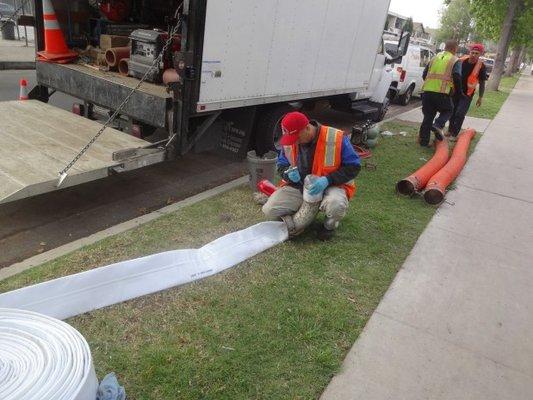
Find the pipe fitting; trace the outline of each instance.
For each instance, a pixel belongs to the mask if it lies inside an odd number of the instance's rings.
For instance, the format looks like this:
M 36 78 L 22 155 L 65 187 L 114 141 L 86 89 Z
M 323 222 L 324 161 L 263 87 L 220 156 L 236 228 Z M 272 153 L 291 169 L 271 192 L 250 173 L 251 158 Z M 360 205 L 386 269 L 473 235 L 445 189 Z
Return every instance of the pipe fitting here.
M 289 237 L 294 237 L 300 235 L 314 220 L 319 210 L 320 205 L 320 201 L 312 203 L 305 201 L 304 200 L 299 210 L 294 214 L 281 217 L 283 221 L 286 225 L 289 233 Z

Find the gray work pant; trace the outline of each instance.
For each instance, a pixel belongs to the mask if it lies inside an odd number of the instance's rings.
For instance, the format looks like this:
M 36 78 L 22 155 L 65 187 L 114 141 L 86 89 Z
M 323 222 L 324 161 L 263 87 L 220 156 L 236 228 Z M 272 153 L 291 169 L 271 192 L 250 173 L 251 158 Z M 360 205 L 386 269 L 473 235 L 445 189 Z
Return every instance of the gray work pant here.
M 290 186 L 284 186 L 276 190 L 270 197 L 262 209 L 267 218 L 277 221 L 280 217 L 293 214 L 300 208 L 303 201 L 303 195 L 299 190 Z M 319 210 L 324 212 L 326 216 L 326 223 L 332 228 L 336 227 L 345 215 L 348 207 L 348 199 L 345 191 L 342 187 L 331 186 L 326 189 Z

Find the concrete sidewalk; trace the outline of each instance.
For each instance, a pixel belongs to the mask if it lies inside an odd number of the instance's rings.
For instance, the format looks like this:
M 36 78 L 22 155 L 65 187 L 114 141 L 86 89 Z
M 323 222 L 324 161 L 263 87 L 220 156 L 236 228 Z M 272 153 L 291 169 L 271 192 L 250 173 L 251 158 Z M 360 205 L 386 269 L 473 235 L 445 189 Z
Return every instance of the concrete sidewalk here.
M 491 119 L 486 119 L 466 116 L 463 124 L 463 128 L 472 128 L 481 133 L 485 132 L 491 122 Z M 402 114 L 398 119 L 404 121 L 420 123 L 423 121 L 423 115 L 421 107 L 406 113 Z
M 25 40 L 4 40 L 0 38 L 0 70 L 25 69 L 35 69 L 35 51 L 34 42 L 30 41 L 26 47 L 25 44 Z
M 447 399 L 452 400 L 524 400 L 533 398 L 533 159 L 533 112 L 533 77 L 522 76 L 516 87 L 485 133 L 459 179 L 455 189 L 447 194 L 447 203 L 442 205 L 420 238 L 359 338 L 345 360 L 341 373 L 333 379 L 321 398 L 325 400 L 385 400 Z

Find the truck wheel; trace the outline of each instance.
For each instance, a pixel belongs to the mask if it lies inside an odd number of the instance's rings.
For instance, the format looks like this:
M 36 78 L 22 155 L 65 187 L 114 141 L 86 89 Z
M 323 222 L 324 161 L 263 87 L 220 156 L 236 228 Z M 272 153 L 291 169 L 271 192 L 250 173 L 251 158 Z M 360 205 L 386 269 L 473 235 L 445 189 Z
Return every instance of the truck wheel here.
M 410 101 L 414 90 L 414 86 L 412 84 L 405 93 L 399 97 L 399 104 L 403 105 L 404 106 L 408 105 Z
M 378 122 L 383 120 L 389 108 L 390 104 L 390 98 L 388 93 L 383 102 L 379 108 L 379 109 L 375 114 L 373 119 L 371 119 L 375 122 Z
M 285 103 L 263 107 L 259 112 L 255 125 L 255 149 L 258 155 L 261 156 L 269 151 L 279 149 L 279 140 L 281 136 L 281 128 L 280 123 L 282 118 L 286 113 L 294 110 L 295 109 L 286 103 Z

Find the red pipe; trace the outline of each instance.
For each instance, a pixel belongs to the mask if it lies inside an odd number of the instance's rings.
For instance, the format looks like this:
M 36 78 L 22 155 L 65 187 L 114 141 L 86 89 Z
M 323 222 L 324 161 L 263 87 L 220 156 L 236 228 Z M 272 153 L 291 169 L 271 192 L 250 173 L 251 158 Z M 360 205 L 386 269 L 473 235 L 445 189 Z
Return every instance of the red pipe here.
M 130 47 L 114 47 L 116 48 L 111 48 L 106 51 L 105 53 L 105 57 L 107 64 L 111 67 L 117 67 L 120 60 L 124 58 L 128 58 L 130 55 Z
M 268 196 L 270 196 L 277 190 L 276 186 L 266 179 L 262 180 L 257 183 L 257 187 L 260 192 Z
M 398 192 L 405 195 L 412 195 L 416 192 L 424 188 L 431 177 L 443 167 L 445 166 L 449 159 L 448 141 L 445 140 L 441 141 L 436 141 L 436 148 L 433 157 L 425 164 L 410 176 L 398 182 L 396 186 Z
M 450 159 L 446 165 L 439 171 L 435 175 L 431 177 L 424 193 L 424 198 L 427 203 L 435 205 L 441 203 L 444 199 L 445 191 L 447 187 L 460 173 L 466 162 L 468 149 L 471 141 L 475 135 L 476 131 L 473 129 L 469 128 L 460 135 L 454 148 Z
M 129 67 L 129 63 L 128 65 L 129 59 L 130 58 L 123 58 L 119 61 L 118 66 L 118 70 L 121 75 L 127 76 L 128 75 Z

